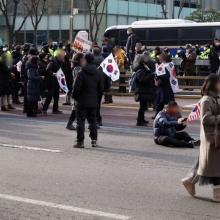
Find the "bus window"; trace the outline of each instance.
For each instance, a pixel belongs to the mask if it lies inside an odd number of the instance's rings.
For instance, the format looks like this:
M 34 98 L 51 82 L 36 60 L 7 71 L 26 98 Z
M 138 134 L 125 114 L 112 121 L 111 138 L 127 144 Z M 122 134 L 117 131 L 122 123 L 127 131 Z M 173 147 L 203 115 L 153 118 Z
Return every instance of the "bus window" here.
M 165 28 L 167 29 L 161 28 L 157 28 L 159 29 L 149 29 L 149 41 L 156 40 L 176 40 L 178 43 L 178 29 L 170 28 Z
M 109 30 L 103 35 L 109 39 L 110 46 L 111 45 L 113 46 L 118 45 L 118 30 L 116 29 L 112 30 Z
M 215 32 L 215 37 L 220 37 L 220 29 L 217 28 Z
M 194 27 L 193 29 L 191 28 L 182 28 L 181 31 L 181 38 L 182 40 L 187 39 L 196 39 L 194 40 L 199 39 L 197 40 L 202 39 L 212 39 L 212 27 L 208 28 L 204 27 Z

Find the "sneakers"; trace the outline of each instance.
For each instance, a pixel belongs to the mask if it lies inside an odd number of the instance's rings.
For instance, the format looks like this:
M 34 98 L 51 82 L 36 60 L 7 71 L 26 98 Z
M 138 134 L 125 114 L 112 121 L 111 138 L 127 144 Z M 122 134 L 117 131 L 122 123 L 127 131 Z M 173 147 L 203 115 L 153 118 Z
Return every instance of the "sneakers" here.
M 220 202 L 220 186 L 213 186 L 213 199 L 212 200 L 216 202 Z
M 188 148 L 194 148 L 194 142 L 192 141 L 188 142 L 185 142 L 185 146 Z
M 14 110 L 15 108 L 10 104 L 7 106 L 9 110 Z
M 72 146 L 75 148 L 84 148 L 84 142 L 75 142 L 77 143 Z
M 191 183 L 187 178 L 183 178 L 185 179 L 182 179 L 182 183 L 190 195 L 194 197 L 196 194 L 195 188 L 195 184 Z M 219 200 L 220 198 L 220 193 L 219 195 Z
M 144 122 L 137 122 L 136 126 L 147 126 L 149 124 L 147 123 L 143 121 Z
M 53 113 L 51 114 L 62 114 L 62 111 L 56 110 L 51 112 Z
M 97 141 L 96 140 L 92 140 L 91 145 L 92 143 L 92 147 L 97 147 Z
M 9 111 L 9 110 L 6 106 L 2 106 L 1 109 L 1 111 Z

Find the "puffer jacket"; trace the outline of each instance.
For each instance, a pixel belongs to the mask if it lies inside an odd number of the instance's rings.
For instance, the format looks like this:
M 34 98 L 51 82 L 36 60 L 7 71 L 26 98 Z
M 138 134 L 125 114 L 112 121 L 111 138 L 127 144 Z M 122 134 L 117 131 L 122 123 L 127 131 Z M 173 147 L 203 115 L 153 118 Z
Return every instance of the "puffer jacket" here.
M 139 64 L 135 67 L 136 77 L 136 83 L 137 87 L 135 90 L 135 95 L 134 97 L 136 102 L 143 101 L 148 102 L 152 102 L 154 98 L 155 94 L 155 85 L 154 80 L 155 74 L 154 74 L 148 69 L 144 66 Z
M 190 51 L 192 52 L 186 54 L 186 56 L 184 60 L 185 64 L 185 70 L 194 70 L 196 61 L 197 55 L 194 51 Z
M 94 64 L 88 64 L 87 66 L 83 67 L 81 71 L 77 73 L 75 80 L 74 80 L 72 97 L 75 101 L 76 105 L 89 108 L 93 108 L 97 107 L 98 103 L 98 98 L 101 93 L 103 90 L 102 78 L 101 74 L 97 69 L 96 65 Z
M 164 111 L 159 112 L 154 121 L 153 129 L 155 137 L 166 136 L 173 138 L 177 131 L 179 131 L 183 130 L 186 126 L 182 125 L 184 124 L 179 124 L 177 123 L 178 119 L 178 117 L 172 117 L 167 114 L 166 110 L 162 110 Z
M 125 62 L 126 54 L 124 50 L 121 49 L 116 52 L 118 53 L 115 53 L 115 60 L 120 70 L 125 69 Z
M 38 66 L 33 64 L 29 62 L 27 62 L 26 65 L 28 72 L 27 71 L 28 76 L 27 89 L 27 95 L 28 101 L 33 102 L 41 101 L 40 100 L 40 83 L 42 79 L 42 76 L 40 76 L 38 70 Z

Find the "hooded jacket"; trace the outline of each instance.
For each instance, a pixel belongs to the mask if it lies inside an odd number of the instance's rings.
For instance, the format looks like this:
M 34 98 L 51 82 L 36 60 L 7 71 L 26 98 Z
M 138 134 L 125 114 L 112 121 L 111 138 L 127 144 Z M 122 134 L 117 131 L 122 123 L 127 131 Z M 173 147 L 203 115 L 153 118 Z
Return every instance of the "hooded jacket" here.
M 97 69 L 96 65 L 94 64 L 88 64 L 88 65 L 82 68 L 82 69 L 77 75 L 74 82 L 73 86 L 73 90 L 72 97 L 75 101 L 76 105 L 88 108 L 94 108 L 98 106 L 98 97 L 101 93 L 103 89 L 102 78 L 101 74 Z
M 29 62 L 27 62 L 26 65 L 28 78 L 27 87 L 27 95 L 28 101 L 33 102 L 41 101 L 40 100 L 40 83 L 42 79 L 42 76 L 40 76 L 38 70 L 38 66 L 33 64 Z

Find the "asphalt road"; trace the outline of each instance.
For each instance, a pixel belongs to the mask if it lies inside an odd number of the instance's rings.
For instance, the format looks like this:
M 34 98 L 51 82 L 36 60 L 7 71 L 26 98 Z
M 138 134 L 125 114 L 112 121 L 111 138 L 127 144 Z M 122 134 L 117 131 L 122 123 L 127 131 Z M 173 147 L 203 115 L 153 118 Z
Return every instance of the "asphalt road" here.
M 6 113 L 0 113 L 0 159 L 1 163 L 0 176 L 0 220 L 47 220 L 71 220 L 103 220 L 112 219 L 153 220 L 203 220 L 220 219 L 219 204 L 211 202 L 212 192 L 211 187 L 197 187 L 197 198 L 190 197 L 181 184 L 181 179 L 185 176 L 196 159 L 199 152 L 199 148 L 191 149 L 167 148 L 155 145 L 153 141 L 152 128 L 137 128 L 134 124 L 137 111 L 124 108 L 103 108 L 102 113 L 104 117 L 104 126 L 99 132 L 98 148 L 91 148 L 87 128 L 86 132 L 86 149 L 73 149 L 72 145 L 76 136 L 76 132 L 65 130 L 64 125 L 69 113 L 69 107 L 61 107 L 65 114 L 57 116 L 51 115 L 45 118 L 41 116 L 33 120 L 28 119 L 20 112 L 21 106 L 16 106 L 17 110 Z M 188 131 L 198 138 L 199 132 L 199 122 L 195 121 L 189 126 Z M 153 114 L 152 112 L 148 112 L 147 117 Z

